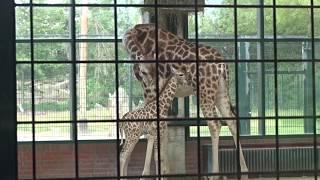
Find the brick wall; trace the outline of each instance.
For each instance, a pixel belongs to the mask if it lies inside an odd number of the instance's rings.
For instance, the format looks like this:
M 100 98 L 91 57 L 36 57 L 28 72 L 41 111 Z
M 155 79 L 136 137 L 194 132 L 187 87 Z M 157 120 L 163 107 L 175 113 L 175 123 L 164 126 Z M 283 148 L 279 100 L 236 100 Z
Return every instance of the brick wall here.
M 75 166 L 74 145 L 70 142 L 42 142 L 37 144 L 36 145 L 36 173 L 38 178 L 66 178 L 75 176 Z M 79 142 L 78 148 L 79 152 L 79 173 L 80 177 L 116 176 L 116 143 L 104 141 L 89 141 L 87 142 Z M 18 175 L 20 179 L 31 179 L 32 175 L 32 147 L 31 143 L 18 143 Z M 137 145 L 131 158 L 128 171 L 129 175 L 141 175 L 143 168 L 145 155 L 146 143 L 145 141 L 140 141 Z M 195 174 L 198 172 L 197 151 L 197 143 L 196 139 L 186 141 L 186 170 L 188 174 Z M 274 147 L 275 142 L 274 138 L 254 139 L 242 139 L 241 141 L 243 148 L 250 147 Z M 281 141 L 281 147 L 290 146 L 303 146 L 312 144 L 313 140 L 312 137 L 305 137 L 301 138 L 286 138 L 285 141 Z M 233 140 L 230 138 L 224 139 L 220 141 L 220 148 L 234 148 Z M 209 139 L 201 140 L 201 146 L 207 144 L 211 144 Z M 200 153 L 202 169 L 204 162 Z M 154 163 L 150 169 L 154 170 Z
M 75 164 L 74 145 L 70 142 L 42 142 L 36 145 L 36 173 L 38 178 L 66 178 L 75 176 Z M 80 142 L 78 146 L 79 156 L 78 160 L 79 164 L 79 176 L 82 177 L 116 176 L 116 144 L 111 142 L 94 141 L 92 142 Z M 18 174 L 20 179 L 27 179 L 32 177 L 32 145 L 29 143 L 18 143 Z M 144 165 L 146 142 L 143 141 L 138 143 L 131 158 L 128 171 L 129 175 L 141 175 Z M 186 168 L 188 173 L 197 173 L 197 148 L 196 141 L 191 141 L 186 144 L 187 153 L 186 151 Z M 152 164 L 152 172 L 154 172 L 154 164 Z

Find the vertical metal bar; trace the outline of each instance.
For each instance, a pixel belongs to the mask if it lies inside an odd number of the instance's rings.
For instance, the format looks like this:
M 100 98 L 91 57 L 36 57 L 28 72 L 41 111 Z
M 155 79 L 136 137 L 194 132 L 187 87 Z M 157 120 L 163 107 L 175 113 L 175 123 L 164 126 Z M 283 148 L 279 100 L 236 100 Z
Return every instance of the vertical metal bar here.
M 161 156 L 160 152 L 161 147 L 160 138 L 160 122 L 159 117 L 160 113 L 159 104 L 159 76 L 159 71 L 158 54 L 159 54 L 158 49 L 158 10 L 158 0 L 154 0 L 155 16 L 155 50 L 156 60 L 155 58 L 156 64 L 156 102 L 157 122 L 157 136 L 158 150 L 157 148 L 158 154 L 158 172 L 157 177 L 160 178 L 161 176 Z
M 314 0 L 311 0 L 311 43 L 312 55 L 311 53 L 312 61 L 312 95 L 313 99 L 312 103 L 313 109 L 313 141 L 314 161 L 314 176 L 315 180 L 319 179 L 318 178 L 318 155 L 317 150 L 318 152 L 317 143 L 317 125 L 316 120 L 317 122 L 316 113 L 316 98 L 315 100 L 316 94 L 316 89 L 315 85 L 316 81 L 315 66 L 315 30 L 314 26 L 315 26 L 314 4 Z
M 119 87 L 119 78 L 118 53 L 119 55 L 118 48 L 118 38 L 117 15 L 117 0 L 114 0 L 114 28 L 115 50 L 115 77 L 116 95 L 116 110 L 117 108 L 116 115 L 116 127 L 117 131 L 116 136 L 116 142 L 117 148 L 116 146 L 117 156 L 117 179 L 121 180 L 120 179 L 120 144 L 119 137 L 120 139 L 119 128 L 119 118 L 120 120 L 119 113 Z
M 237 168 L 237 178 L 240 179 L 241 179 L 241 175 L 240 158 L 240 147 L 239 149 L 240 141 L 240 128 L 239 109 L 239 99 L 238 92 L 239 94 L 239 89 L 238 84 L 239 86 L 238 71 L 239 60 L 238 53 L 238 29 L 237 22 L 238 24 L 237 17 L 237 0 L 234 0 L 234 35 L 235 55 L 235 93 L 236 99 L 235 97 L 236 103 L 236 118 L 235 116 L 236 124 L 236 132 L 237 140 L 236 144 L 237 144 L 236 150 Z
M 258 44 L 257 53 L 258 59 L 262 60 L 262 61 L 258 67 L 258 79 L 257 77 L 258 83 L 258 111 L 258 117 L 262 117 L 258 122 L 258 132 L 263 136 L 265 136 L 266 132 L 265 125 L 265 97 L 265 65 L 264 61 L 265 57 L 265 53 L 264 51 L 265 47 L 264 42 L 265 42 L 264 35 L 264 7 L 264 0 L 259 0 L 259 6 L 260 4 L 257 14 L 257 19 L 258 23 L 257 24 L 258 36 L 260 40 Z
M 35 136 L 35 94 L 34 90 L 35 90 L 34 86 L 35 82 L 34 71 L 34 45 L 33 38 L 34 40 L 33 33 L 33 0 L 30 0 L 30 44 L 31 56 L 30 54 L 31 62 L 31 101 L 32 119 L 32 175 L 33 179 L 36 179 L 36 155 Z
M 72 139 L 74 142 L 74 146 L 75 153 L 74 151 L 75 165 L 75 178 L 79 178 L 79 169 L 78 150 L 78 137 L 77 130 L 78 132 L 77 125 L 77 86 L 76 82 L 77 78 L 77 72 L 76 53 L 76 31 L 75 27 L 76 27 L 75 17 L 76 15 L 75 0 L 71 0 L 71 48 L 72 68 L 71 72 L 72 76 L 72 87 L 71 85 L 72 91 L 72 115 L 71 119 L 72 127 L 72 134 L 73 138 Z
M 6 27 L 0 29 L 0 55 L 1 53 L 0 80 L 3 85 L 1 88 L 0 100 L 1 98 L 0 107 L 0 114 L 1 118 L 0 123 L 0 140 L 1 144 L 0 153 L 0 159 L 1 163 L 0 174 L 3 179 L 17 179 L 17 127 L 16 84 L 16 54 L 15 48 L 16 44 L 15 39 L 15 9 L 13 0 L 5 0 L 1 1 L 0 12 L 0 23 Z
M 198 170 L 198 179 L 200 180 L 201 178 L 201 159 L 200 134 L 200 108 L 200 104 L 199 81 L 199 49 L 198 51 L 199 46 L 198 27 L 198 0 L 195 0 L 195 43 L 196 49 L 195 47 L 196 59 L 196 71 L 197 89 L 197 152 Z
M 278 121 L 279 120 L 278 113 L 278 79 L 278 75 L 277 52 L 277 32 L 276 13 L 276 0 L 273 0 L 273 7 L 272 5 L 273 13 L 273 31 L 274 40 L 273 38 L 274 50 L 274 60 L 273 58 L 274 66 L 274 77 L 275 103 L 275 130 L 276 154 L 276 177 L 278 180 L 280 176 L 279 169 L 279 133 L 278 126 L 279 128 Z

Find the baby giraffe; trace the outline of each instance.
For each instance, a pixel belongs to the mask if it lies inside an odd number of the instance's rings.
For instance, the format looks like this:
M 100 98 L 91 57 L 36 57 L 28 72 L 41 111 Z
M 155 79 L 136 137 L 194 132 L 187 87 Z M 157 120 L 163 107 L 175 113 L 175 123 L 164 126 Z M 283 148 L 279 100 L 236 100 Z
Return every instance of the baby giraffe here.
M 154 147 L 154 154 L 156 169 L 157 172 L 158 168 L 158 156 L 157 152 L 158 147 L 157 136 L 157 101 L 158 100 L 154 99 L 142 107 L 127 113 L 122 117 L 122 120 L 128 120 L 119 123 L 119 128 L 121 136 L 125 135 L 125 142 L 122 149 L 120 153 L 120 176 L 127 176 L 127 170 L 130 159 L 131 154 L 140 137 L 143 135 L 148 135 L 148 142 L 145 162 L 145 166 L 142 175 L 149 175 L 150 171 L 150 165 L 152 150 L 153 145 Z M 163 89 L 160 89 L 159 98 L 159 118 L 162 119 L 167 117 L 169 109 L 175 96 L 178 86 L 184 86 L 188 84 L 188 72 L 179 71 L 171 66 L 171 70 L 172 74 L 163 87 Z M 165 134 L 167 129 L 167 121 L 159 121 L 160 146 L 160 153 L 165 152 L 164 139 Z M 167 169 L 166 154 L 161 154 L 161 172 L 167 173 Z M 139 121 L 139 119 L 147 120 L 149 121 Z

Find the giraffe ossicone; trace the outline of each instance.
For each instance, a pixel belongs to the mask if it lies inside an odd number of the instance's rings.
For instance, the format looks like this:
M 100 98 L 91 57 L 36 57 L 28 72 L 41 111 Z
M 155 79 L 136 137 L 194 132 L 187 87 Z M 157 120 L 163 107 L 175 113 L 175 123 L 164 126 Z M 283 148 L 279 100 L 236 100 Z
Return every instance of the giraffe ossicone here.
M 126 31 L 123 37 L 123 43 L 132 60 L 143 60 L 143 56 L 154 57 L 153 60 L 158 61 L 158 70 L 156 68 L 156 63 L 135 63 L 133 69 L 136 79 L 141 83 L 144 90 L 144 99 L 146 104 L 157 96 L 157 89 L 155 83 L 159 83 L 159 89 L 163 88 L 171 73 L 170 69 L 173 67 L 183 72 L 190 71 L 188 88 L 178 88 L 176 96 L 187 96 L 192 94 L 196 94 L 199 87 L 199 97 L 200 107 L 203 113 L 204 117 L 214 119 L 206 121 L 210 131 L 212 146 L 212 167 L 211 171 L 214 173 L 219 173 L 219 161 L 218 156 L 219 136 L 222 123 L 227 125 L 233 137 L 236 147 L 237 145 L 237 135 L 236 120 L 214 120 L 217 116 L 216 107 L 223 117 L 236 117 L 232 111 L 229 93 L 229 73 L 228 66 L 223 57 L 217 50 L 209 46 L 198 44 L 198 50 L 196 44 L 183 39 L 161 27 L 156 29 L 154 24 L 139 24 Z M 240 143 L 240 164 L 242 173 L 248 171 Z M 155 82 L 158 71 L 159 82 Z M 248 179 L 247 175 L 243 175 L 243 179 Z M 198 69 L 195 61 L 198 61 Z M 218 178 L 218 176 L 214 176 L 211 178 Z M 159 57 L 155 57 L 156 53 Z M 181 90 L 189 90 L 181 92 Z M 197 74 L 199 75 L 197 79 Z

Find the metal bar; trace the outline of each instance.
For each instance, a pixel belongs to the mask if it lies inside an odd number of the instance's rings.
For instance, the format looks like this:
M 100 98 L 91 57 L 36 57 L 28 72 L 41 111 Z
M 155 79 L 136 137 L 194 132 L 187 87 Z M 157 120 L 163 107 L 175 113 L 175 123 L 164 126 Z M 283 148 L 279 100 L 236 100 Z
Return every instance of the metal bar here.
M 314 161 L 314 176 L 315 180 L 319 179 L 318 178 L 318 159 L 317 132 L 317 120 L 316 115 L 317 117 L 316 101 L 315 96 L 316 98 L 316 77 L 315 70 L 316 72 L 315 61 L 315 23 L 314 4 L 314 0 L 311 0 L 311 42 L 311 46 L 312 52 L 311 50 L 312 68 L 312 95 L 313 99 L 312 103 L 313 111 L 313 141 Z
M 236 110 L 236 118 L 235 116 L 236 124 L 236 138 L 237 136 L 236 148 L 237 154 L 236 152 L 237 166 L 237 178 L 240 179 L 241 179 L 241 174 L 242 174 L 241 170 L 240 161 L 240 147 L 239 149 L 240 143 L 240 128 L 239 109 L 239 94 L 238 96 L 239 90 L 239 81 L 238 76 L 239 71 L 238 68 L 239 62 L 238 43 L 238 28 L 237 13 L 237 9 L 238 8 L 234 7 L 234 35 L 235 41 L 234 39 L 235 63 L 235 92 Z M 234 4 L 237 5 L 237 0 L 234 0 Z
M 199 121 L 218 120 L 234 120 L 234 118 L 230 117 L 213 117 L 207 118 L 203 117 L 195 118 L 190 117 L 180 118 L 176 117 L 178 118 L 159 118 L 160 121 L 196 121 L 199 119 L 201 120 Z M 88 119 L 84 120 L 79 120 L 76 122 L 81 123 L 89 122 L 92 123 L 99 123 L 97 122 L 108 123 L 115 122 L 118 120 L 112 119 Z M 297 119 L 301 120 L 304 118 L 312 118 L 315 116 L 309 115 L 311 116 L 278 116 L 278 119 Z M 70 121 L 66 120 L 55 120 L 53 121 L 38 121 L 34 123 L 37 124 L 45 124 L 58 123 L 56 124 L 63 123 L 70 123 Z M 268 119 L 274 119 L 277 117 L 275 116 L 267 116 L 263 117 L 259 116 L 253 116 L 251 117 L 239 117 L 240 120 L 244 119 L 259 120 L 263 118 Z M 122 122 L 141 121 L 150 121 L 154 122 L 154 119 L 124 119 L 120 121 Z M 31 121 L 18 121 L 17 124 L 30 124 L 33 122 Z M 320 115 L 318 115 L 314 118 L 320 118 Z
M 160 178 L 162 174 L 161 171 L 161 151 L 160 151 L 162 144 L 161 146 L 160 139 L 160 121 L 159 114 L 160 116 L 159 101 L 159 96 L 160 98 L 159 91 L 160 93 L 159 86 L 159 64 L 158 60 L 159 56 L 159 46 L 158 37 L 159 19 L 158 14 L 159 16 L 158 7 L 159 7 L 158 0 L 154 0 L 155 22 L 155 43 L 156 69 L 156 100 L 157 124 L 157 136 L 158 150 L 157 148 L 158 154 L 158 175 L 157 173 L 158 178 Z
M 279 128 L 278 119 L 278 113 L 279 115 L 278 108 L 278 80 L 277 75 L 278 77 L 277 70 L 278 72 L 277 59 L 277 35 L 276 10 L 276 0 L 273 0 L 273 30 L 274 42 L 273 40 L 274 48 L 274 81 L 275 99 L 275 134 L 276 140 L 275 138 L 276 144 L 276 176 L 277 180 L 280 178 L 280 172 L 279 174 L 280 169 L 279 164 L 279 131 L 278 126 Z
M 117 144 L 116 148 L 117 154 L 117 179 L 119 180 L 121 179 L 120 174 L 120 166 L 121 168 L 120 161 L 120 143 L 119 124 L 120 117 L 119 110 L 119 75 L 118 56 L 118 44 L 115 40 L 115 59 L 116 57 L 115 66 L 115 77 L 116 95 L 116 110 L 117 108 L 116 115 L 116 127 L 117 131 L 116 136 Z M 115 39 L 119 38 L 118 37 L 118 33 L 117 14 L 117 8 L 118 7 L 114 6 L 114 31 Z M 117 4 L 117 0 L 114 0 L 114 4 Z
M 36 154 L 35 135 L 35 94 L 34 90 L 35 90 L 34 86 L 35 82 L 34 71 L 34 53 L 33 30 L 33 8 L 32 3 L 33 5 L 33 0 L 30 0 L 30 23 L 30 47 L 31 55 L 30 53 L 31 63 L 31 103 L 32 129 L 32 175 L 33 179 L 36 179 Z
M 111 60 L 88 60 L 85 62 L 77 60 L 78 61 L 74 61 L 78 64 L 84 63 L 91 64 L 99 64 L 104 63 L 113 64 L 117 61 Z M 54 61 L 35 61 L 32 63 L 37 64 L 72 64 L 72 61 L 58 61 L 52 60 Z M 145 60 L 146 61 L 132 60 L 118 60 L 119 64 L 123 63 L 127 64 L 128 63 L 155 63 L 155 61 Z M 272 60 L 266 60 L 252 59 L 250 60 L 241 60 L 242 62 L 253 63 L 259 63 L 263 62 L 267 63 L 271 63 L 274 61 Z M 310 62 L 310 60 L 298 60 L 291 59 L 285 60 L 281 59 L 283 60 L 277 60 L 277 62 Z M 230 60 L 227 59 L 223 60 L 215 60 L 216 63 L 234 63 L 234 60 Z M 288 72 L 284 71 L 280 71 L 279 70 L 280 74 L 288 74 L 297 72 L 300 73 L 301 71 Z M 20 64 L 30 64 L 30 61 L 18 61 L 15 63 Z M 185 63 L 195 63 L 198 61 L 190 59 L 188 60 L 184 60 Z M 171 63 L 179 63 L 180 60 L 170 60 Z M 164 63 L 168 61 L 166 60 L 161 60 L 157 61 L 160 63 Z M 209 62 L 213 62 L 209 60 L 201 60 L 201 62 Z M 320 59 L 314 59 L 315 62 L 320 62 Z M 266 73 L 270 73 L 272 71 L 266 71 Z
M 195 40 L 196 64 L 196 72 L 197 90 L 197 117 L 197 154 L 198 176 L 198 180 L 202 179 L 201 178 L 201 151 L 200 144 L 201 146 L 200 135 L 200 95 L 199 89 L 200 91 L 199 84 L 199 58 L 199 48 L 198 29 L 198 0 L 195 0 L 194 10 L 195 10 Z
M 0 80 L 2 84 L 0 97 L 1 101 L 0 106 L 0 113 L 1 117 L 0 124 L 0 140 L 1 144 L 0 153 L 0 159 L 1 165 L 0 172 L 2 179 L 17 179 L 17 138 L 16 121 L 17 123 L 16 92 L 16 85 L 15 42 L 15 21 L 14 2 L 10 0 L 1 1 L 0 12 L 0 23 L 6 27 L 0 29 L 0 53 L 2 57 L 1 59 L 0 74 Z
M 72 135 L 72 139 L 75 145 L 74 149 L 75 167 L 75 177 L 79 179 L 79 173 L 78 144 L 78 138 L 77 117 L 77 82 L 77 73 L 76 52 L 76 21 L 75 23 L 76 13 L 75 0 L 69 0 L 72 4 L 71 9 L 71 37 L 72 42 L 71 43 L 71 71 L 71 91 L 72 95 L 71 104 L 72 107 L 71 112 Z
M 122 42 L 122 39 L 118 37 L 116 40 L 113 36 L 108 38 L 95 38 L 77 39 L 77 42 L 93 42 L 91 43 L 98 42 L 96 43 L 104 42 L 108 42 L 113 43 L 116 41 L 120 43 Z M 33 40 L 33 42 L 38 43 L 66 43 L 71 42 L 73 41 L 69 38 L 53 38 L 45 39 L 41 38 L 37 38 Z M 242 36 L 238 37 L 238 42 L 260 42 L 258 41 L 267 42 L 273 42 L 273 41 L 272 37 L 268 37 L 268 36 L 263 38 L 255 37 L 240 37 Z M 231 38 L 225 37 L 207 37 L 206 35 L 206 38 L 198 38 L 199 42 L 223 42 L 228 41 L 233 42 L 235 38 L 229 37 Z M 284 36 L 282 37 L 278 37 L 278 42 L 297 42 L 310 41 L 310 38 L 306 37 L 293 37 L 289 36 L 285 37 Z M 17 44 L 18 43 L 30 43 L 30 39 L 16 39 Z M 193 42 L 196 40 L 193 38 L 188 38 L 188 36 L 185 37 L 190 41 Z M 314 37 L 314 41 L 320 41 L 320 38 L 319 38 Z
M 110 4 L 102 3 L 100 4 L 94 3 L 90 4 L 75 4 L 76 7 L 88 6 L 89 7 L 148 7 L 152 8 L 156 7 L 161 8 L 193 8 L 194 6 L 195 5 L 181 4 L 134 4 L 136 3 L 128 4 Z M 274 8 L 272 7 L 281 8 L 291 8 L 302 9 L 306 9 L 311 7 L 311 5 L 275 5 L 277 6 L 271 5 L 253 5 L 237 4 L 231 5 L 233 4 L 225 5 L 227 4 L 222 5 L 216 4 L 198 4 L 197 6 L 200 8 L 207 8 L 205 7 L 211 8 L 209 7 L 218 8 L 261 8 L 259 7 L 268 8 Z M 67 7 L 71 6 L 70 4 L 56 3 L 58 4 L 39 3 L 35 3 L 37 4 L 32 4 L 36 7 Z M 28 3 L 24 3 L 26 4 L 16 4 L 16 6 L 26 6 L 31 5 Z M 320 5 L 314 5 L 315 9 L 320 7 Z

